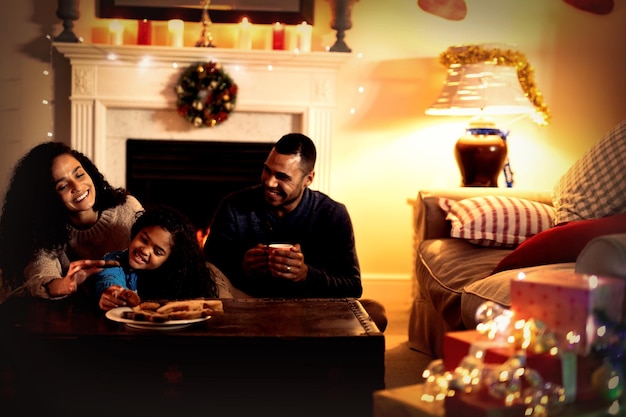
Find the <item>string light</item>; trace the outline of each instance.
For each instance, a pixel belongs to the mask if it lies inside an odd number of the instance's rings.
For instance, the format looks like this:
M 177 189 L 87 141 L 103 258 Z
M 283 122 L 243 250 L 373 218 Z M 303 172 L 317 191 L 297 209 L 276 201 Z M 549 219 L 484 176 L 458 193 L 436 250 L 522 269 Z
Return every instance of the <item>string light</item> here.
M 41 102 L 44 106 L 48 106 L 49 122 L 49 128 L 45 135 L 49 139 L 54 139 L 54 117 L 53 94 L 53 83 L 50 77 L 52 71 L 53 65 L 53 53 L 52 36 L 48 34 L 46 38 L 49 42 L 49 60 L 48 67 L 42 71 L 42 75 L 48 80 L 46 82 L 49 87 L 49 96 L 42 98 Z

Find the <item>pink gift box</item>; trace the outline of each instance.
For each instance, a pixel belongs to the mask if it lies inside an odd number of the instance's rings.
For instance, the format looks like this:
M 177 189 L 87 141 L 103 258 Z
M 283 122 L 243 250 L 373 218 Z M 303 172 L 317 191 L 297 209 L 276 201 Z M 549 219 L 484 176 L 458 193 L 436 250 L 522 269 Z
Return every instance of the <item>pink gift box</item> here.
M 622 307 L 624 299 L 624 281 L 620 279 L 581 274 L 568 271 L 556 270 L 552 271 L 536 271 L 511 280 L 511 309 L 514 314 L 514 320 L 525 319 L 533 319 L 541 321 L 561 340 L 570 332 L 576 332 L 580 337 L 578 353 L 588 354 L 595 339 L 595 328 L 593 324 L 593 312 L 597 310 L 602 311 L 611 322 L 620 322 L 622 318 Z

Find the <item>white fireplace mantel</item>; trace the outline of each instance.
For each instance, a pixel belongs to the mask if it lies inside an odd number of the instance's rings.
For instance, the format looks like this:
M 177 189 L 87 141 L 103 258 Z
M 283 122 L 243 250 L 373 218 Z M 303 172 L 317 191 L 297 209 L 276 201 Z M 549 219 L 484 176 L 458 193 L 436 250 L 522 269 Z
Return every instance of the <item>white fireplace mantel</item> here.
M 348 53 L 315 52 L 300 54 L 294 51 L 248 50 L 185 47 L 179 48 L 160 46 L 119 46 L 73 43 L 55 43 L 54 47 L 71 61 L 71 145 L 91 158 L 112 184 L 124 186 L 125 182 L 125 150 L 123 144 L 126 138 L 211 140 L 256 141 L 273 142 L 288 131 L 299 131 L 311 137 L 316 144 L 318 152 L 315 184 L 318 189 L 328 192 L 330 187 L 330 152 L 334 127 L 336 71 L 352 56 Z M 174 87 L 182 71 L 194 62 L 219 61 L 238 86 L 236 105 L 228 120 L 212 128 L 207 127 L 195 128 L 176 113 Z M 290 117 L 292 121 L 272 132 L 267 132 L 264 116 L 276 115 Z M 133 112 L 146 110 L 157 112 L 149 117 L 135 117 Z

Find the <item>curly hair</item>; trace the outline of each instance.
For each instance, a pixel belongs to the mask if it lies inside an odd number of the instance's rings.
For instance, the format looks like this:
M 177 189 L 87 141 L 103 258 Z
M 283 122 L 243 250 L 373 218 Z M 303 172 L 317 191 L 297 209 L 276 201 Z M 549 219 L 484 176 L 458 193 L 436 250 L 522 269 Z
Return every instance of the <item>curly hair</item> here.
M 165 262 L 158 268 L 154 270 L 137 270 L 138 282 L 138 292 L 142 299 L 184 299 L 204 297 L 217 298 L 217 288 L 210 271 L 205 261 L 201 246 L 197 239 L 195 231 L 187 217 L 175 208 L 164 205 L 155 205 L 141 213 L 131 229 L 131 238 L 134 239 L 145 227 L 159 226 L 171 233 L 173 242 L 171 253 Z
M 55 159 L 61 155 L 68 154 L 77 159 L 94 183 L 96 194 L 94 209 L 99 212 L 125 203 L 128 193 L 125 189 L 112 187 L 89 158 L 64 143 L 51 141 L 42 143 L 34 147 L 19 160 L 13 171 L 5 197 L 0 222 L 0 266 L 5 282 L 12 286 L 19 286 L 23 280 L 23 270 L 36 252 L 42 249 L 53 251 L 63 249 L 70 237 L 71 228 L 68 211 L 56 192 L 52 175 L 52 166 Z

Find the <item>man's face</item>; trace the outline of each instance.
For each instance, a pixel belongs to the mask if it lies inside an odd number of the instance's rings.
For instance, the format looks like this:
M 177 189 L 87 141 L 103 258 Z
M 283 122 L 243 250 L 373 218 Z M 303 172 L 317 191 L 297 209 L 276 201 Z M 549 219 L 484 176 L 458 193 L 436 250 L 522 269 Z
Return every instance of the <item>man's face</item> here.
M 314 171 L 307 173 L 303 172 L 300 165 L 301 159 L 300 155 L 285 155 L 278 153 L 273 148 L 264 164 L 263 172 L 261 180 L 264 187 L 264 197 L 267 204 L 274 208 L 279 216 L 289 212 L 296 208 L 301 200 L 305 188 L 311 184 L 314 177 Z

